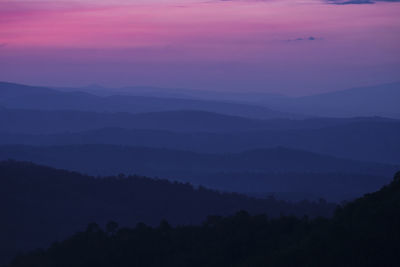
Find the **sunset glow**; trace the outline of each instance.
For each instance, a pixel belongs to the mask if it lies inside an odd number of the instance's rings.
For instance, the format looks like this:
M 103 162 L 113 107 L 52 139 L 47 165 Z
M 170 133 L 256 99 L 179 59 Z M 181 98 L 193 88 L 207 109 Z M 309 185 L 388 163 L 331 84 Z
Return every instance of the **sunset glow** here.
M 46 1 L 26 0 L 2 1 L 0 5 L 0 79 L 36 84 L 81 86 L 95 82 L 106 85 L 146 85 L 224 90 L 259 90 L 292 94 L 302 94 L 376 83 L 398 80 L 396 69 L 400 69 L 400 5 L 396 3 L 383 3 L 356 5 L 334 5 L 315 0 L 227 1 L 170 0 L 68 1 Z

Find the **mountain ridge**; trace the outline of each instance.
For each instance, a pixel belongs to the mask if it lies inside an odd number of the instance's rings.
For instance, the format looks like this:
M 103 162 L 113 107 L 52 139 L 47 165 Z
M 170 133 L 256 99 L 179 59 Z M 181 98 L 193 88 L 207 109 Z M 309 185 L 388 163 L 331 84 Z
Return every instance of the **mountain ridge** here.
M 228 115 L 239 116 L 262 119 L 268 118 L 287 117 L 299 117 L 293 114 L 288 114 L 277 112 L 263 106 L 261 106 L 225 101 L 217 101 L 179 98 L 170 98 L 139 96 L 116 95 L 106 96 L 99 96 L 80 91 L 59 91 L 54 89 L 15 84 L 2 82 L 0 85 L 0 92 L 4 93 L 0 95 L 0 105 L 10 108 L 57 110 L 74 110 L 104 112 L 120 112 L 139 113 L 191 109 L 220 113 Z M 7 96 L 4 92 L 9 93 Z M 29 89 L 29 93 L 25 92 Z
M 399 169 L 399 165 L 392 165 L 355 161 L 291 149 L 279 148 L 228 154 L 208 154 L 185 151 L 156 148 L 118 146 L 112 145 L 81 145 L 38 147 L 15 145 L 13 146 L 0 146 L 0 160 L 12 159 L 22 161 L 31 161 L 35 163 L 99 176 L 125 174 L 134 174 L 152 177 L 158 177 L 205 186 L 223 191 L 230 191 L 253 194 L 253 193 L 284 192 L 298 192 L 302 194 L 318 195 L 333 201 L 339 201 L 355 197 L 368 191 L 374 190 L 386 182 L 385 177 L 389 174 Z

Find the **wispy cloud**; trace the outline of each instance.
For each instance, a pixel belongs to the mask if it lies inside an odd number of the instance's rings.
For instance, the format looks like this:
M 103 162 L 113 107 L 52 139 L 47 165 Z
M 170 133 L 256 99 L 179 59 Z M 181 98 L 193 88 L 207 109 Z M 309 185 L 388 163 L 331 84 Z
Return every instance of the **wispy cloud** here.
M 338 5 L 343 5 L 360 4 L 373 4 L 377 2 L 400 2 L 400 0 L 327 0 L 328 3 Z
M 296 42 L 311 41 L 322 40 L 322 38 L 319 38 L 312 36 L 308 37 L 301 37 L 293 39 L 288 39 L 284 41 L 288 42 Z
M 6 44 L 8 43 L 0 43 L 0 48 L 2 48 L 8 45 Z

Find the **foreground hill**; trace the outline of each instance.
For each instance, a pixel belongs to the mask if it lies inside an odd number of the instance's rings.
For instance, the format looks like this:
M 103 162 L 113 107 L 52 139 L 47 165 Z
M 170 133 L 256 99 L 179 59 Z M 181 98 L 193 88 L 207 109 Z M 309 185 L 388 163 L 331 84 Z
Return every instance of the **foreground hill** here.
M 375 190 L 388 181 L 384 177 L 397 170 L 398 166 L 375 163 L 355 161 L 280 147 L 276 148 L 254 150 L 238 153 L 208 154 L 177 150 L 109 145 L 78 145 L 39 147 L 14 145 L 10 146 L 0 146 L 0 160 L 12 159 L 32 162 L 95 175 L 116 175 L 120 173 L 160 177 L 209 186 L 214 188 L 245 193 L 290 192 L 298 192 L 309 193 L 334 200 L 341 200 L 354 197 L 371 190 Z
M 262 106 L 235 103 L 219 101 L 212 101 L 178 98 L 168 98 L 120 95 L 106 96 L 103 97 L 88 93 L 76 91 L 65 92 L 43 87 L 31 86 L 2 82 L 0 82 L 0 106 L 13 109 L 56 110 L 70 110 L 83 111 L 106 112 L 125 112 L 134 113 L 155 112 L 177 110 L 185 110 L 189 109 L 220 113 L 222 114 L 262 119 L 273 118 L 296 117 L 291 115 L 274 111 Z
M 80 266 L 84 267 L 95 266 L 105 267 L 118 266 L 200 266 L 268 266 L 281 267 L 304 266 L 317 267 L 321 266 L 330 267 L 344 266 L 353 267 L 375 266 L 394 267 L 398 266 L 398 254 L 400 250 L 400 212 L 400 172 L 391 184 L 374 193 L 369 194 L 339 208 L 332 219 L 316 219 L 285 217 L 271 219 L 263 215 L 251 216 L 244 211 L 230 217 L 221 217 L 211 216 L 200 226 L 186 226 L 172 227 L 165 221 L 155 228 L 140 224 L 133 228 L 118 228 L 118 224 L 111 222 L 106 226 L 106 232 L 96 224 L 90 224 L 84 232 L 79 232 L 64 241 L 56 243 L 46 250 L 28 253 L 17 257 L 10 266 L 15 267 L 46 266 Z
M 173 183 L 166 180 L 158 180 L 135 176 L 125 176 L 97 178 L 76 173 L 22 162 L 7 161 L 0 163 L 0 207 L 2 218 L 0 222 L 0 257 L 3 261 L 12 256 L 19 250 L 31 249 L 49 245 L 52 241 L 64 239 L 69 235 L 93 221 L 103 224 L 110 220 L 115 220 L 126 226 L 132 226 L 139 222 L 144 222 L 151 225 L 157 225 L 162 219 L 166 219 L 173 224 L 198 224 L 210 214 L 221 215 L 228 215 L 244 209 L 252 213 L 266 213 L 273 218 L 282 214 L 301 216 L 306 214 L 310 216 L 331 216 L 334 206 L 325 202 L 313 203 L 309 202 L 291 203 L 276 200 L 272 198 L 266 199 L 256 199 L 237 194 L 220 193 L 203 188 L 196 189 L 189 184 Z

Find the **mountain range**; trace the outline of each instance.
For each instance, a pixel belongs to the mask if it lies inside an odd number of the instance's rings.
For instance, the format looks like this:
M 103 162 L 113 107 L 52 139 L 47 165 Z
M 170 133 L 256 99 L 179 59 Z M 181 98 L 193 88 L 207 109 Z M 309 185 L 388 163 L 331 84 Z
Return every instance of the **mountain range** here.
M 277 110 L 288 113 L 312 116 L 347 117 L 360 116 L 379 116 L 396 118 L 400 118 L 400 109 L 397 102 L 400 98 L 400 82 L 390 83 L 358 87 L 330 92 L 301 96 L 287 96 L 278 94 L 259 92 L 222 92 L 169 88 L 158 88 L 141 86 L 118 88 L 106 88 L 98 86 L 92 86 L 78 89 L 80 90 L 102 95 L 110 95 L 110 92 L 117 92 L 120 94 L 150 96 L 176 97 L 190 99 L 227 101 L 268 107 Z
M 244 208 L 252 214 L 263 213 L 283 223 L 282 227 L 292 229 L 284 217 L 277 219 L 282 214 L 302 217 L 305 224 L 323 225 L 329 220 L 320 218 L 309 222 L 309 217 L 331 217 L 336 203 L 351 200 L 378 189 L 388 183 L 392 174 L 400 169 L 400 140 L 399 83 L 360 88 L 302 97 L 294 97 L 257 93 L 220 93 L 144 87 L 126 88 L 115 90 L 94 86 L 83 88 L 53 88 L 0 82 L 0 207 L 2 219 L 0 223 L 0 263 L 8 261 L 17 251 L 49 246 L 51 242 L 62 239 L 91 222 L 105 223 L 114 219 L 126 227 L 141 222 L 154 226 L 165 218 L 173 225 L 188 225 L 201 223 L 207 215 L 230 215 Z M 161 232 L 168 226 L 164 221 L 159 228 Z M 244 222 L 240 215 L 235 223 Z M 340 206 L 335 214 L 341 214 Z
M 58 89 L 22 85 L 2 82 L 0 86 L 0 159 L 14 158 L 97 175 L 133 173 L 191 182 L 197 185 L 205 185 L 225 191 L 236 191 L 256 195 L 271 193 L 296 193 L 317 195 L 337 201 L 354 197 L 376 188 L 384 182 L 384 176 L 394 171 L 400 161 L 400 120 L 376 116 L 339 118 L 333 117 L 321 117 L 325 112 L 318 112 L 304 116 L 302 111 L 290 112 L 273 105 L 281 103 L 307 103 L 306 107 L 330 106 L 328 99 L 334 99 L 338 110 L 342 108 L 341 103 L 347 103 L 345 99 L 363 96 L 365 103 L 358 106 L 364 108 L 374 97 L 379 103 L 387 94 L 395 98 L 398 84 L 385 85 L 364 89 L 353 89 L 334 93 L 298 98 L 270 95 L 259 96 L 257 104 L 234 94 L 229 99 L 220 94 L 212 100 L 201 97 L 201 91 L 194 95 L 179 96 L 176 90 L 174 97 L 162 94 L 158 97 L 147 95 L 142 92 L 152 88 L 141 88 L 142 95 L 134 95 L 133 89 L 125 88 L 125 94 L 116 92 L 100 93 L 88 92 L 94 88 Z M 364 113 L 359 114 L 377 115 L 382 113 Z M 393 105 L 388 101 L 388 108 Z
M 104 112 L 128 112 L 135 113 L 180 110 L 200 110 L 230 115 L 261 119 L 282 118 L 331 117 L 378 116 L 394 118 L 400 118 L 400 109 L 398 103 L 400 96 L 400 82 L 353 88 L 331 92 L 297 97 L 292 97 L 274 94 L 255 92 L 238 93 L 234 92 L 219 92 L 199 91 L 183 89 L 145 87 L 105 88 L 97 86 L 92 86 L 77 88 L 55 88 L 23 85 L 5 82 L 0 82 L 0 106 L 11 108 L 40 109 L 58 110 L 63 109 Z
M 0 112 L 0 144 L 51 145 L 90 144 L 109 144 L 166 148 L 212 153 L 237 152 L 247 150 L 280 146 L 288 147 L 357 160 L 383 162 L 395 164 L 400 163 L 400 121 L 376 117 L 372 118 L 346 118 L 342 119 L 326 118 L 295 120 L 286 119 L 258 120 L 199 111 L 174 111 L 154 113 L 133 114 L 127 113 L 99 113 L 76 111 L 11 110 L 3 108 Z

